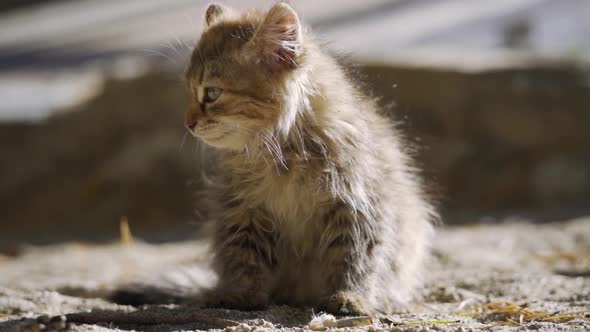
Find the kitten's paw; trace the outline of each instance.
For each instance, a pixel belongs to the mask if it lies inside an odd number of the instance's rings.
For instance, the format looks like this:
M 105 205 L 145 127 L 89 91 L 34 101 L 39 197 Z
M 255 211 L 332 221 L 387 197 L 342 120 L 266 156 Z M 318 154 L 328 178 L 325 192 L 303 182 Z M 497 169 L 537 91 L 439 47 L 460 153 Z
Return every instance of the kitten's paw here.
M 335 315 L 360 316 L 369 315 L 370 312 L 361 297 L 353 293 L 341 291 L 333 295 L 326 297 L 321 300 L 318 308 L 322 310 Z
M 234 309 L 248 311 L 265 309 L 269 304 L 269 297 L 267 294 L 250 292 L 244 293 L 231 293 L 219 291 L 213 291 L 206 294 L 203 298 L 203 305 L 206 307 L 219 308 Z

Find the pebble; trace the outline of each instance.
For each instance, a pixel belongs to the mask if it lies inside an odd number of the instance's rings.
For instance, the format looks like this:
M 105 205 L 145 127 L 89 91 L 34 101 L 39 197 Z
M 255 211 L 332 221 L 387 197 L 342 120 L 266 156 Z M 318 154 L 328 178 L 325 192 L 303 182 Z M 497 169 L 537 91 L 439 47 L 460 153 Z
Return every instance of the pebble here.
M 47 315 L 42 315 L 37 318 L 37 322 L 43 324 L 47 326 L 48 325 L 50 321 L 50 317 Z
M 60 330 L 64 330 L 66 327 L 66 317 L 63 315 L 59 315 L 61 316 L 56 316 L 51 318 L 48 325 L 47 324 L 48 329 Z

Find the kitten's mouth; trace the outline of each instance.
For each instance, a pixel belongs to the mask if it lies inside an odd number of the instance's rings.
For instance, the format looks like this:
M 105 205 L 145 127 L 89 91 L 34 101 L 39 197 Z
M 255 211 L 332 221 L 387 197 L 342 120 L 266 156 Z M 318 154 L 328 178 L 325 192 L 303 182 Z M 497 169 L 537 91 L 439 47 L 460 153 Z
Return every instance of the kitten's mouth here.
M 213 141 L 218 140 L 226 136 L 228 134 L 226 133 L 213 133 L 209 132 L 209 130 L 201 128 L 202 129 L 193 128 L 192 130 L 188 130 L 193 137 L 202 139 L 206 141 Z
M 223 138 L 227 135 L 226 133 L 223 133 L 219 134 L 208 134 L 210 135 L 204 134 L 197 134 L 197 138 L 198 137 L 206 141 L 217 141 Z

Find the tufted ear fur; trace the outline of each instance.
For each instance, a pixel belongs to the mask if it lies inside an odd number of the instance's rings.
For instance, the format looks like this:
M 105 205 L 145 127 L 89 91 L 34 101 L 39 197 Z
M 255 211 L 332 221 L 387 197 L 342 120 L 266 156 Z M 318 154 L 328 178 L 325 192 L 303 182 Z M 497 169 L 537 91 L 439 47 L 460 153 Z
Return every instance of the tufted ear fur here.
M 221 19 L 225 15 L 229 12 L 228 8 L 222 5 L 218 4 L 210 4 L 206 11 L 205 18 L 205 23 L 206 27 L 209 27 Z
M 297 14 L 291 6 L 283 2 L 281 2 L 274 5 L 268 12 L 249 45 L 256 56 L 270 63 L 277 63 L 284 66 L 295 67 L 298 65 L 298 59 L 302 52 L 301 48 L 302 38 L 302 28 Z

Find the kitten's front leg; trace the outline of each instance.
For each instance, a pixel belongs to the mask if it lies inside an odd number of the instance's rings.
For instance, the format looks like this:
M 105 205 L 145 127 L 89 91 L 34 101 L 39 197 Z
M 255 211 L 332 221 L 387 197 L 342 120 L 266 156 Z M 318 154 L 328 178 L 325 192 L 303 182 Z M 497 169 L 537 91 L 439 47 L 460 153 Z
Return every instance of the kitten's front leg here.
M 261 209 L 244 209 L 237 207 L 227 211 L 215 233 L 213 247 L 215 254 L 214 266 L 219 275 L 219 285 L 204 299 L 208 305 L 240 309 L 258 309 L 268 306 L 269 296 L 275 283 L 272 272 L 276 265 L 275 248 L 275 236 L 272 222 L 266 212 Z
M 326 214 L 324 221 L 325 225 L 322 240 L 321 260 L 322 272 L 325 276 L 325 284 L 328 290 L 328 295 L 320 298 L 319 309 L 335 314 L 358 315 L 370 314 L 372 310 L 367 306 L 363 292 L 368 280 L 371 269 L 372 250 L 375 243 L 374 226 L 362 216 L 353 214 L 352 209 L 344 204 L 339 204 Z

